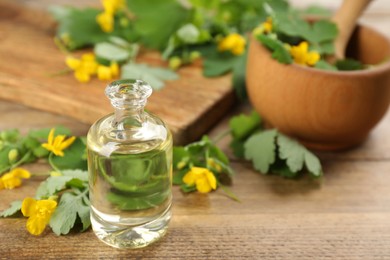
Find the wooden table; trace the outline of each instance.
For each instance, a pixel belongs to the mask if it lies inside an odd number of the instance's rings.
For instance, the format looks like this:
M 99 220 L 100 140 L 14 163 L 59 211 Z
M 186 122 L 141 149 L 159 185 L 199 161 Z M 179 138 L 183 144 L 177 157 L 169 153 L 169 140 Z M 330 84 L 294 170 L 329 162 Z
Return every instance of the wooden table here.
M 236 174 L 231 189 L 243 200 L 240 204 L 227 198 L 221 190 L 205 195 L 194 193 L 185 195 L 180 192 L 178 187 L 174 187 L 173 216 L 167 236 L 159 242 L 145 249 L 133 250 L 118 250 L 101 243 L 90 230 L 84 233 L 75 233 L 65 236 L 56 236 L 49 229 L 40 237 L 31 236 L 25 229 L 26 218 L 14 218 L 0 219 L 0 259 L 191 259 L 390 259 L 390 113 L 384 119 L 372 133 L 368 140 L 358 148 L 345 152 L 320 154 L 326 175 L 319 181 L 304 177 L 298 180 L 288 180 L 275 176 L 265 176 L 253 171 L 250 163 L 234 160 L 228 147 L 229 139 L 224 139 L 220 144 L 221 148 L 230 154 Z M 89 126 L 68 118 L 39 111 L 0 100 L 0 130 L 18 127 L 23 133 L 33 128 L 50 127 L 60 124 L 67 126 L 77 135 L 85 135 Z M 0 210 L 5 209 L 11 201 L 33 195 L 37 186 L 42 179 L 35 177 L 27 181 L 18 190 L 0 190 Z M 210 134 L 214 135 L 227 128 L 228 115 Z M 42 162 L 27 167 L 33 172 L 41 172 L 48 169 Z

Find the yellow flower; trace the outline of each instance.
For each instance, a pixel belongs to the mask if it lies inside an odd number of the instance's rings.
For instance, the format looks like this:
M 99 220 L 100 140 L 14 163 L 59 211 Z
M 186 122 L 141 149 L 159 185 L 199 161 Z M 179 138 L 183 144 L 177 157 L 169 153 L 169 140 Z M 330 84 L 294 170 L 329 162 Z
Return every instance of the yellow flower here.
M 188 185 L 192 186 L 196 185 L 197 190 L 201 193 L 207 193 L 211 191 L 211 190 L 215 190 L 217 186 L 217 182 L 215 177 L 213 173 L 206 168 L 198 167 L 192 167 L 190 171 L 186 173 L 184 177 L 183 178 L 183 182 Z
M 114 28 L 114 18 L 113 13 L 110 13 L 105 11 L 101 13 L 96 16 L 96 20 L 102 30 L 103 31 L 107 33 L 112 32 Z
M 70 56 L 66 58 L 65 62 L 66 62 L 67 66 L 73 70 L 74 70 L 74 75 L 77 80 L 82 83 L 89 82 L 91 77 L 89 76 L 96 74 L 98 65 L 97 61 L 96 63 L 95 55 L 91 53 L 87 53 L 82 55 L 81 59 L 78 59 Z
M 64 135 L 59 135 L 54 138 L 54 133 L 55 129 L 53 128 L 52 128 L 49 134 L 47 143 L 42 144 L 42 148 L 43 147 L 52 152 L 57 156 L 64 156 L 63 150 L 67 148 L 74 142 L 76 138 L 73 136 L 65 140 L 66 136 Z
M 124 0 L 101 0 L 104 10 L 104 11 L 96 16 L 96 20 L 102 30 L 107 33 L 112 32 L 114 29 L 114 16 L 117 11 L 125 7 L 125 3 Z
M 293 58 L 295 63 L 306 66 L 313 66 L 319 61 L 320 57 L 319 53 L 315 51 L 308 51 L 308 47 L 309 47 L 308 43 L 306 41 L 302 41 L 298 46 L 291 46 L 290 50 L 290 54 L 291 54 Z
M 3 189 L 12 189 L 21 186 L 22 182 L 21 179 L 27 179 L 31 177 L 31 176 L 30 172 L 22 168 L 16 168 L 11 171 L 7 173 L 4 174 L 0 179 L 0 190 Z
M 119 76 L 119 67 L 118 63 L 114 62 L 112 63 L 111 63 L 110 67 L 112 75 L 114 78 Z
M 270 33 L 272 31 L 273 27 L 272 18 L 270 17 L 268 17 L 266 21 L 263 23 L 262 24 L 265 33 Z
M 125 4 L 124 0 L 103 0 L 101 1 L 105 12 L 112 14 L 113 14 L 118 10 L 124 7 L 125 5 Z
M 83 70 L 76 70 L 74 73 L 75 78 L 80 82 L 83 83 L 89 82 L 91 77 L 90 78 L 90 74 L 87 71 Z
M 101 80 L 111 80 L 119 75 L 119 67 L 117 63 L 113 63 L 109 66 L 99 65 L 97 71 L 97 75 L 100 81 Z
M 245 50 L 246 41 L 244 37 L 239 34 L 235 33 L 231 33 L 233 34 L 230 34 L 219 42 L 218 45 L 218 50 L 221 51 L 230 51 L 235 55 L 241 55 Z
M 26 225 L 27 229 L 31 234 L 36 235 L 40 235 L 44 230 L 47 224 L 49 223 L 51 215 L 53 214 L 57 206 L 57 202 L 53 200 L 37 200 L 28 197 L 24 199 L 22 205 L 21 209 L 22 213 L 25 217 L 29 217 Z

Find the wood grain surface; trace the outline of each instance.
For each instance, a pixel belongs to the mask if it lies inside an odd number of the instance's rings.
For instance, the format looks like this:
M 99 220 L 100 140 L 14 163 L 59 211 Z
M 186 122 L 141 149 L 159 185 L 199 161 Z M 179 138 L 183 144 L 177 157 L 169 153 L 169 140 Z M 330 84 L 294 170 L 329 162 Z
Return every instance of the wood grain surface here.
M 324 166 L 325 176 L 320 180 L 313 180 L 306 177 L 296 180 L 288 180 L 275 176 L 265 176 L 253 171 L 250 164 L 234 160 L 228 147 L 229 139 L 223 139 L 220 145 L 234 161 L 232 165 L 236 172 L 231 189 L 243 200 L 240 204 L 229 199 L 219 190 L 208 195 L 203 195 L 196 193 L 186 195 L 181 193 L 178 187 L 174 187 L 173 216 L 167 236 L 157 243 L 144 249 L 136 250 L 118 250 L 105 245 L 97 239 L 91 230 L 58 237 L 48 229 L 39 237 L 32 236 L 25 230 L 26 218 L 14 218 L 0 219 L 0 259 L 349 259 L 390 259 L 390 179 L 388 175 L 390 168 L 390 115 L 389 113 L 361 147 L 345 152 L 320 154 Z M 39 111 L 0 100 L 0 129 L 18 127 L 23 133 L 33 128 L 46 127 L 61 124 L 71 128 L 77 134 L 85 134 L 89 126 L 68 118 Z M 0 190 L 0 211 L 6 208 L 11 201 L 33 195 L 43 177 L 34 177 L 15 190 Z M 42 162 L 27 166 L 33 173 L 41 173 L 47 171 L 47 166 Z M 210 134 L 214 136 L 227 128 L 228 116 Z
M 325 176 L 320 180 L 315 180 L 305 177 L 295 180 L 288 180 L 275 176 L 265 176 L 253 171 L 250 164 L 235 160 L 228 146 L 229 138 L 223 139 L 219 145 L 233 160 L 232 166 L 236 172 L 231 188 L 240 198 L 242 202 L 238 203 L 227 198 L 221 190 L 205 195 L 195 193 L 186 195 L 181 193 L 178 187 L 174 187 L 173 216 L 167 236 L 159 242 L 144 249 L 136 250 L 118 250 L 105 245 L 97 239 L 91 230 L 58 237 L 48 229 L 39 237 L 32 236 L 25 230 L 26 218 L 14 218 L 0 219 L 0 259 L 257 259 L 287 259 L 310 260 L 314 259 L 377 260 L 386 260 L 390 258 L 390 113 L 385 117 L 360 147 L 344 152 L 319 154 L 324 166 Z M 72 129 L 75 134 L 84 135 L 90 126 L 73 119 L 32 109 L 12 102 L 0 101 L 0 129 L 18 128 L 24 133 L 31 129 L 46 127 L 62 124 Z M 26 181 L 18 190 L 0 190 L 0 211 L 6 208 L 11 201 L 33 195 L 43 177 L 35 177 Z M 209 133 L 212 137 L 227 129 L 228 115 Z M 27 166 L 33 173 L 41 173 L 47 171 L 47 167 L 43 162 Z M 230 115 L 249 108 L 240 107 Z
M 49 76 L 65 69 L 65 55 L 58 50 L 54 43 L 53 38 L 55 34 L 55 23 L 47 13 L 41 10 L 36 10 L 10 1 L 0 0 L 0 98 L 6 99 L 39 109 L 73 117 L 78 120 L 90 124 L 112 111 L 111 105 L 104 94 L 104 88 L 110 82 L 103 82 L 96 79 L 87 84 L 79 83 L 69 74 L 58 76 Z M 168 124 L 174 135 L 176 143 L 183 143 L 196 140 L 221 118 L 231 107 L 234 102 L 234 95 L 230 75 L 216 78 L 206 78 L 202 76 L 201 64 L 185 67 L 179 71 L 180 76 L 178 80 L 167 82 L 167 86 L 161 90 L 155 91 L 148 101 L 147 109 L 160 117 Z M 139 62 L 149 64 L 153 66 L 166 66 L 157 53 L 143 51 L 140 55 Z

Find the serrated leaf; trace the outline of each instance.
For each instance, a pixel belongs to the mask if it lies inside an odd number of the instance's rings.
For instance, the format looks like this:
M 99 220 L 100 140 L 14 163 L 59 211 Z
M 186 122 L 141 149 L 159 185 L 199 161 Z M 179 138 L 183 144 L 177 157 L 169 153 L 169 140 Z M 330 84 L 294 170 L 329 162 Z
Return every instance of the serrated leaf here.
M 165 48 L 169 38 L 175 31 L 188 21 L 191 11 L 186 9 L 175 0 L 150 0 L 146 1 L 142 0 L 127 0 L 128 7 L 136 14 L 135 29 L 142 36 L 141 41 L 148 47 L 161 50 Z
M 140 79 L 150 84 L 153 89 L 158 90 L 165 86 L 164 80 L 174 80 L 178 78 L 178 75 L 174 72 L 170 70 L 163 68 L 151 67 L 146 64 L 142 64 L 128 63 L 122 66 L 121 77 L 126 78 Z
M 22 203 L 23 202 L 18 200 L 11 203 L 10 207 L 2 212 L 1 211 L 0 217 L 8 217 L 14 215 L 20 211 L 21 209 Z
M 304 158 L 306 150 L 305 148 L 296 141 L 284 135 L 279 133 L 279 134 L 277 138 L 277 143 L 279 147 L 279 157 L 286 160 L 287 165 L 291 171 L 295 173 L 301 170 L 302 170 L 304 163 Z
M 105 42 L 100 42 L 102 43 L 97 43 L 94 47 L 94 52 L 97 57 L 105 59 L 111 61 L 121 62 L 125 61 L 129 59 L 131 55 L 131 51 L 130 50 L 111 43 Z
M 248 160 L 253 160 L 254 168 L 265 174 L 269 171 L 270 166 L 275 162 L 275 148 L 276 150 L 275 138 L 277 134 L 277 130 L 267 130 L 253 135 L 246 141 L 244 145 L 245 151 L 245 158 Z
M 306 167 L 310 173 L 311 173 L 315 176 L 318 177 L 322 175 L 322 169 L 320 160 L 313 154 L 309 151 L 306 151 L 305 156 L 305 163 Z
M 304 36 L 309 42 L 314 43 L 318 43 L 326 41 L 333 41 L 336 37 L 338 33 L 338 31 L 337 27 L 333 22 L 326 20 L 321 20 L 314 23 L 309 31 L 304 34 Z
M 62 195 L 58 206 L 50 220 L 50 226 L 55 234 L 59 235 L 64 234 L 68 234 L 70 230 L 74 227 L 78 215 L 83 223 L 83 230 L 85 230 L 88 224 L 88 220 L 86 220 L 86 212 L 89 211 L 89 205 L 85 205 L 83 201 L 83 194 L 75 194 L 71 192 L 67 192 Z
M 257 36 L 257 39 L 266 47 L 270 50 L 272 51 L 272 57 L 279 61 L 280 63 L 287 64 L 291 64 L 293 60 L 290 54 L 284 46 L 283 44 L 280 40 L 270 37 L 266 35 L 261 34 Z
M 304 165 L 305 165 L 308 171 L 313 175 L 317 177 L 321 175 L 322 171 L 321 164 L 318 158 L 303 146 L 296 141 L 284 135 L 279 134 L 277 141 L 279 148 L 279 157 L 286 160 L 287 165 L 292 172 L 296 173 L 302 170 Z
M 253 111 L 251 111 L 253 112 L 249 115 L 242 114 L 231 118 L 229 122 L 229 126 L 232 134 L 234 138 L 240 140 L 244 139 L 254 132 L 255 131 L 260 129 L 261 124 L 262 120 L 260 116 L 257 112 Z

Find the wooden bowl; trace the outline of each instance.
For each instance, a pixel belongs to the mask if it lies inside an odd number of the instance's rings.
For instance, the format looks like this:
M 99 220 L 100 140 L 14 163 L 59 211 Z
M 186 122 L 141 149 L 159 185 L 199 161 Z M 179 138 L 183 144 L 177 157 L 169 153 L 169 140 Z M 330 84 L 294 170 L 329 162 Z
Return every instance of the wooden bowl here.
M 248 96 L 252 104 L 268 124 L 297 139 L 310 148 L 324 150 L 337 150 L 352 147 L 362 142 L 367 136 L 370 131 L 381 119 L 388 109 L 390 98 L 390 42 L 387 38 L 375 31 L 364 26 L 358 26 L 351 39 L 347 52 L 347 56 L 352 56 L 367 64 L 377 64 L 374 68 L 360 71 L 334 72 L 305 67 L 294 64 L 286 65 L 280 63 L 272 58 L 270 52 L 256 40 L 252 39 L 249 49 L 246 75 Z

